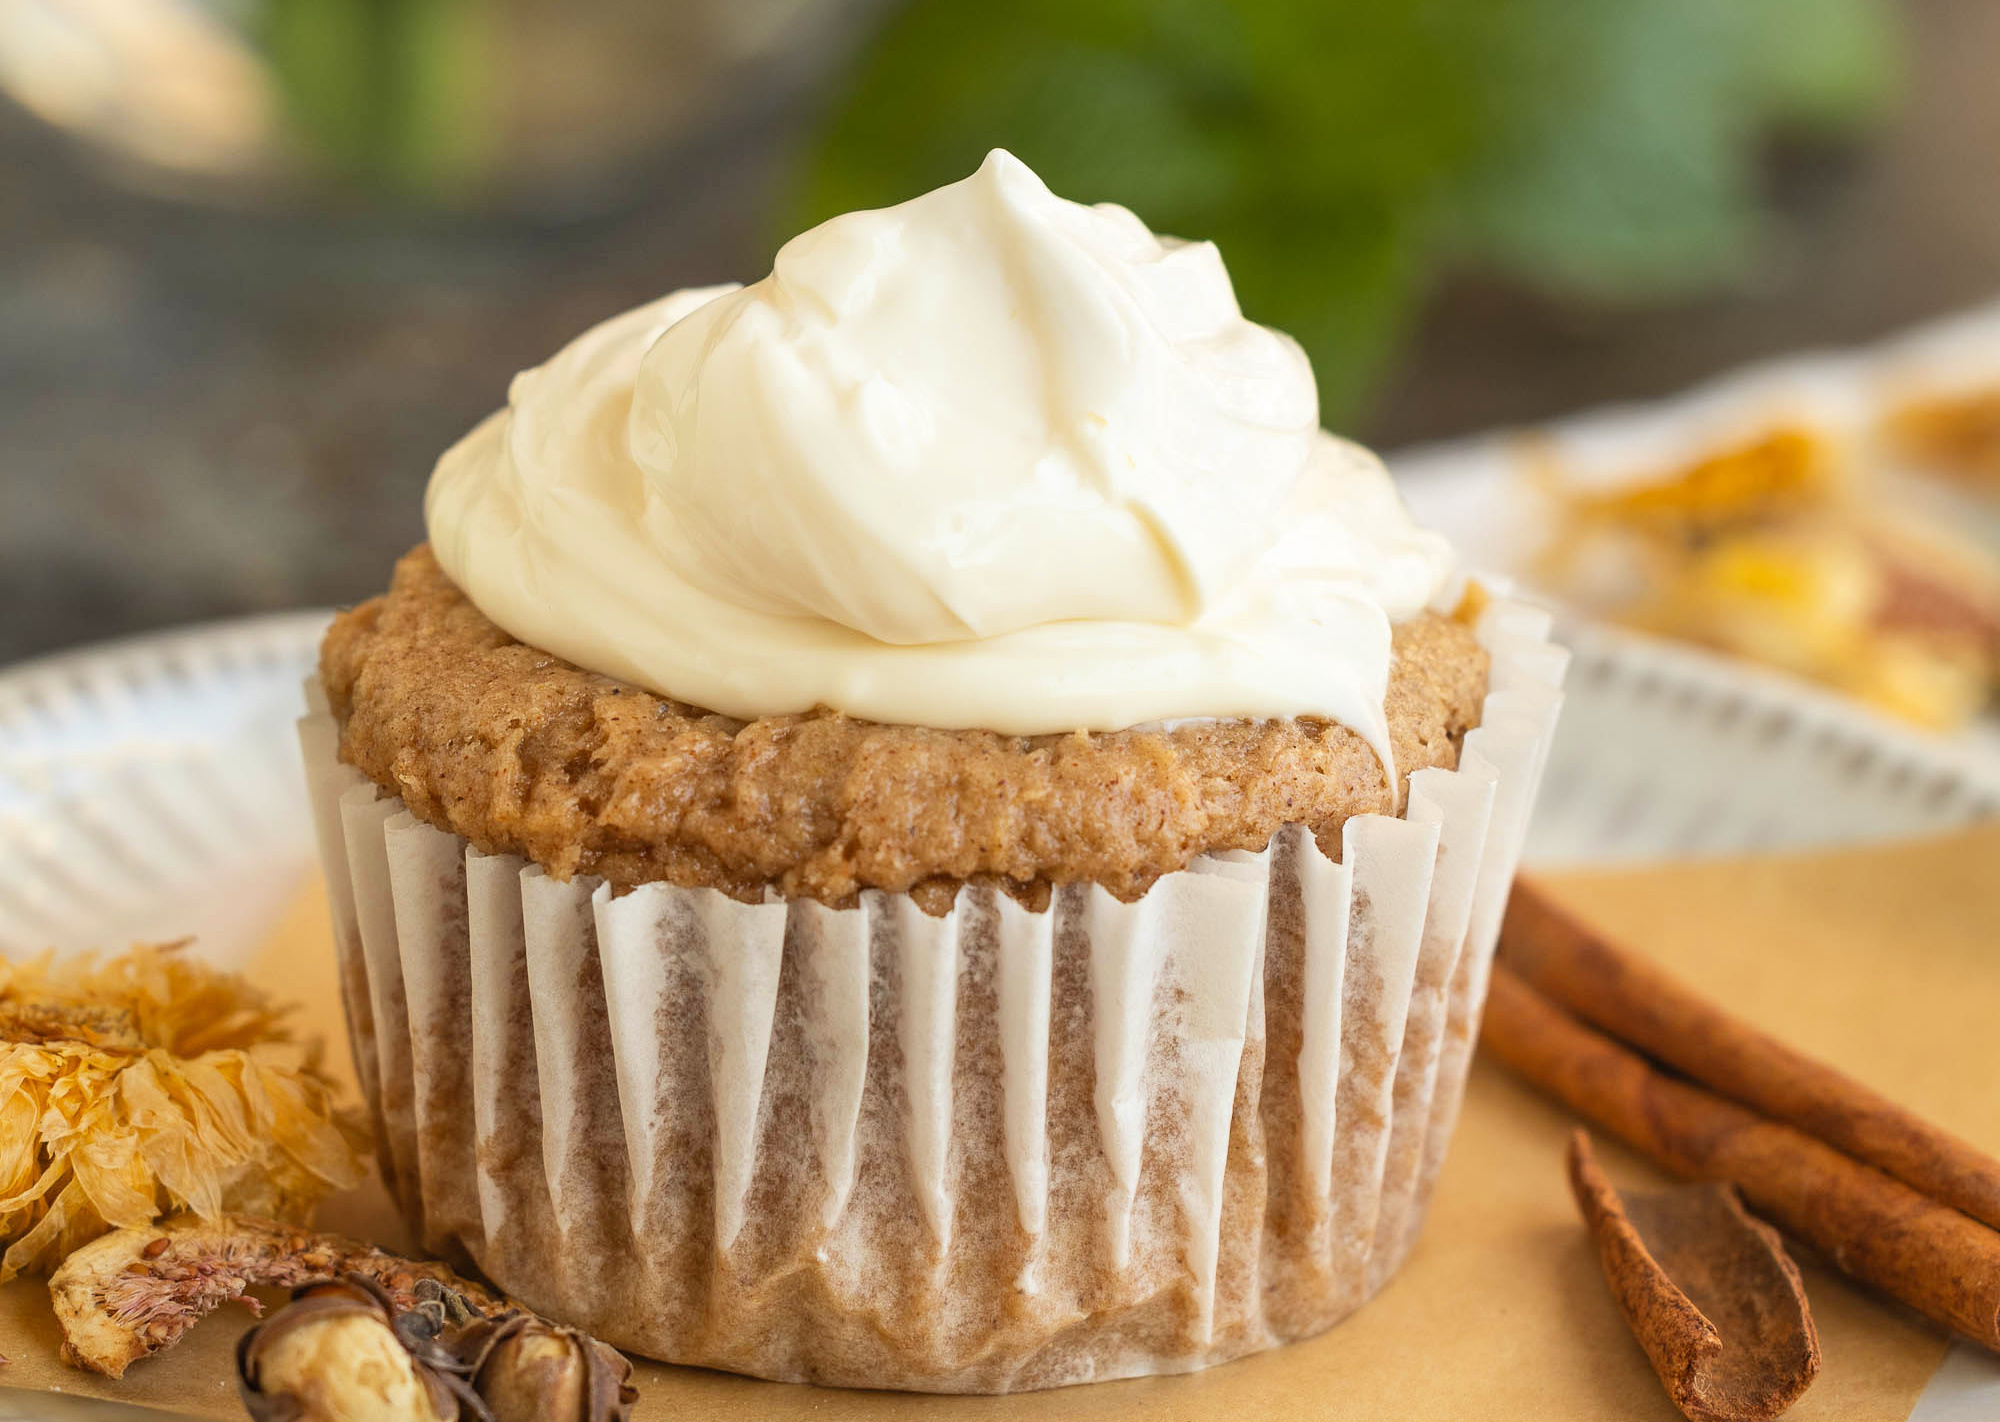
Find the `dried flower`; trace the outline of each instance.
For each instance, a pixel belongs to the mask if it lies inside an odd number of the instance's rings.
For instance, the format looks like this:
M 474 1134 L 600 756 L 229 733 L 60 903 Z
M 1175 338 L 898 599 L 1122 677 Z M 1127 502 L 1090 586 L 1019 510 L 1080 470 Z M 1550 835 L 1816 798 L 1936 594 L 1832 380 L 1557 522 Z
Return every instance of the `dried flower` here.
M 457 1422 L 464 1415 L 490 1422 L 466 1381 L 464 1364 L 436 1341 L 441 1315 L 422 1309 L 401 1312 L 381 1288 L 363 1276 L 350 1275 L 341 1281 L 302 1288 L 289 1306 L 243 1336 L 238 1345 L 238 1390 L 246 1409 L 256 1422 Z
M 397 1310 L 436 1315 L 438 1329 L 458 1329 L 476 1318 L 504 1314 L 515 1308 L 503 1296 L 458 1276 L 443 1264 L 411 1261 L 354 1240 L 258 1219 L 228 1216 L 212 1222 L 184 1214 L 148 1227 L 116 1231 L 93 1241 L 64 1261 L 51 1277 L 49 1289 L 64 1336 L 63 1356 L 70 1364 L 117 1378 L 135 1361 L 166 1348 L 209 1312 L 240 1297 L 254 1312 L 261 1306 L 244 1292 L 252 1284 L 294 1288 L 359 1276 L 372 1281 Z
M 624 1422 L 638 1396 L 629 1384 L 630 1364 L 618 1351 L 578 1330 L 556 1326 L 526 1313 L 471 1325 L 454 1346 L 471 1370 L 473 1386 L 496 1422 Z
M 110 960 L 47 955 L 25 963 L 0 962 L 0 1247 L 0 1283 L 23 1270 L 43 1270 L 110 1228 L 142 1227 L 171 1210 L 188 1209 L 211 1218 L 233 1211 L 284 1217 L 300 1217 L 328 1190 L 353 1185 L 362 1178 L 364 1133 L 353 1117 L 335 1107 L 333 1085 L 320 1069 L 318 1048 L 293 1041 L 280 1021 L 285 1013 L 239 977 L 201 964 L 168 946 L 139 946 Z

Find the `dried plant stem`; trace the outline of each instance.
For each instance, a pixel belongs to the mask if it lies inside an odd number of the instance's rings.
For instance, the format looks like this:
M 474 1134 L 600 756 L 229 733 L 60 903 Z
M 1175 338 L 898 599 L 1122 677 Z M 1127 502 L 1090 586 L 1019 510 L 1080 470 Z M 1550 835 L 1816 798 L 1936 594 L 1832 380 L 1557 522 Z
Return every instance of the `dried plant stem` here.
M 357 1274 L 378 1284 L 399 1308 L 415 1308 L 429 1291 L 425 1282 L 450 1288 L 474 1314 L 493 1317 L 511 1310 L 510 1302 L 493 1290 L 464 1279 L 440 1263 L 410 1261 L 361 1242 L 255 1218 L 228 1216 L 214 1222 L 183 1214 L 149 1227 L 113 1231 L 71 1254 L 50 1278 L 51 1295 L 64 1336 L 63 1357 L 70 1364 L 115 1378 L 131 1364 L 172 1344 L 200 1319 L 231 1300 L 242 1299 L 255 1311 L 259 1306 L 244 1294 L 251 1284 L 295 1288 Z

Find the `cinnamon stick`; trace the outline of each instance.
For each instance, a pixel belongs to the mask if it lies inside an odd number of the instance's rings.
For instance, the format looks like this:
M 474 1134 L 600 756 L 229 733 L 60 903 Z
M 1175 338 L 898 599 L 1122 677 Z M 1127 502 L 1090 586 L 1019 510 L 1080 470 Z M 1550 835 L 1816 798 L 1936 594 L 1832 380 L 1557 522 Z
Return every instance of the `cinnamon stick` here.
M 1604 1272 L 1629 1326 L 1676 1406 L 1694 1422 L 1767 1422 L 1783 1413 L 1810 1385 L 1822 1366 L 1819 1342 L 1800 1276 L 1774 1230 L 1746 1213 L 1733 1186 L 1715 1182 L 1622 1198 L 1596 1164 L 1588 1133 L 1578 1128 L 1570 1139 L 1569 1170 L 1573 1192 L 1597 1245 Z
M 1530 987 L 1503 964 L 1495 964 L 1481 1041 L 1497 1059 L 1678 1176 L 1733 1182 L 1753 1210 L 1793 1237 L 1811 1244 L 1842 1270 L 1891 1295 L 1947 1328 L 2000 1352 L 2000 1233 L 1810 1136 L 1657 1070 L 1636 1054 L 1579 1021 Z
M 1572 1013 L 1714 1090 L 1879 1168 L 1924 1194 L 2000 1230 L 2000 1162 L 1833 1068 L 1807 1057 L 1696 995 L 1644 959 L 1621 950 L 1524 879 L 1515 884 L 1502 930 L 1503 959 L 1530 985 Z

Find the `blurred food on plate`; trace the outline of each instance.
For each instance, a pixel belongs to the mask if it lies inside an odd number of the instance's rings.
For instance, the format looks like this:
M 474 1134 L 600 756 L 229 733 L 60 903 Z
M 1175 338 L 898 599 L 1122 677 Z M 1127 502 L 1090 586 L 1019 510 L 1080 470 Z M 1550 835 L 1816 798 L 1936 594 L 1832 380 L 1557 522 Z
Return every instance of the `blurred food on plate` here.
M 1518 535 L 1493 558 L 1581 613 L 1711 648 L 1812 679 L 1917 724 L 1947 730 L 1964 726 L 1987 706 L 2000 682 L 2000 540 L 1991 537 L 2000 485 L 2000 306 L 1929 328 L 1868 353 L 1800 357 L 1744 371 L 1663 404 L 1595 412 L 1499 439 L 1498 481 Z M 1418 486 L 1441 471 L 1412 474 L 1405 464 L 1406 484 Z M 1452 464 L 1453 455 L 1415 464 Z
M 1871 392 L 1877 408 L 1874 448 L 1883 466 L 1939 481 L 1985 503 L 1989 532 L 2000 538 L 2000 312 L 1984 310 L 1930 327 L 1883 351 Z
M 1641 629 L 1710 646 L 1824 682 L 1920 724 L 1951 729 L 1981 710 L 2000 676 L 2000 585 L 1990 556 L 1936 524 L 1896 512 L 1829 471 L 1838 468 L 1821 443 L 1801 430 L 1780 430 L 1753 445 L 1719 452 L 1616 495 L 1569 495 L 1557 532 L 1535 567 L 1539 580 L 1581 606 Z

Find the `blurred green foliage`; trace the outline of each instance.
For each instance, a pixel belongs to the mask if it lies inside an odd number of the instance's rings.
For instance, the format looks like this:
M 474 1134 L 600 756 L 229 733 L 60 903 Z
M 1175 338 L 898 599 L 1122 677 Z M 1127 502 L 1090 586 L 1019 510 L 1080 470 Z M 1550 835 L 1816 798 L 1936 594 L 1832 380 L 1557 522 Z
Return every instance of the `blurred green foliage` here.
M 802 173 L 787 233 L 844 210 L 889 204 L 968 174 L 991 146 L 1011 148 L 1066 197 L 1123 202 L 1156 228 L 1219 243 L 1247 314 L 1295 333 L 1313 354 L 1328 415 L 1348 414 L 1381 371 L 1430 281 L 1451 265 L 1491 267 L 1550 291 L 1618 302 L 1673 297 L 1730 279 L 1753 259 L 1764 220 L 1758 185 L 1765 142 L 1777 133 L 1848 133 L 1887 107 L 1902 67 L 1899 34 L 1887 0 L 1014 0 L 907 0 L 864 53 Z
M 488 122 L 482 81 L 490 50 L 491 4 L 486 0 L 263 0 L 255 12 L 257 26 L 291 122 L 324 172 L 355 183 L 436 198 L 472 184 L 478 174 Z

